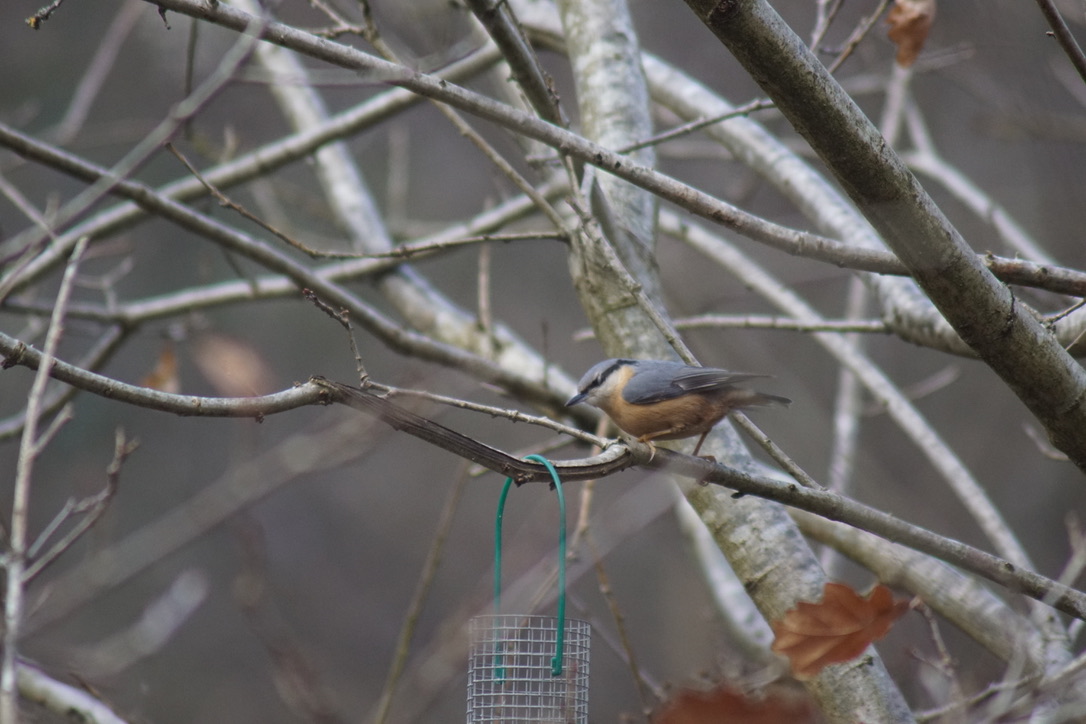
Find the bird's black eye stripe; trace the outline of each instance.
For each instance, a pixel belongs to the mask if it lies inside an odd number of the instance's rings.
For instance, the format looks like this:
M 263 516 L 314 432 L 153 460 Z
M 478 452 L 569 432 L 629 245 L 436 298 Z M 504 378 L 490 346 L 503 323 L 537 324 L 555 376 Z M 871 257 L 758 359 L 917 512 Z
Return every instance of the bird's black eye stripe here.
M 626 365 L 633 364 L 633 360 L 623 359 L 616 359 L 613 363 L 599 373 L 593 381 L 592 386 L 595 387 L 601 385 L 610 375 Z

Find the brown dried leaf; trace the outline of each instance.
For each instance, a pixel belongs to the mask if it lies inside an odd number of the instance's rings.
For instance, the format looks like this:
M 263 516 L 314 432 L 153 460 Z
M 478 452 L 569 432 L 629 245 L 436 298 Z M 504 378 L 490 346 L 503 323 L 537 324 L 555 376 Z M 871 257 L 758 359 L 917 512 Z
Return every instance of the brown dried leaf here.
M 812 724 L 818 720 L 815 708 L 805 691 L 783 685 L 771 685 L 758 695 L 750 695 L 724 684 L 710 690 L 704 691 L 689 689 L 680 690 L 652 720 L 653 724 L 718 724 L 723 721 L 732 724 L 779 724 L 784 721 L 793 724 Z
M 168 339 L 164 344 L 154 368 L 139 382 L 141 386 L 167 393 L 179 393 L 181 388 L 178 372 L 177 357 L 172 343 Z
M 269 368 L 255 348 L 235 338 L 219 334 L 207 334 L 201 336 L 193 345 L 193 359 L 203 375 L 221 396 L 232 397 L 257 396 L 271 391 L 273 377 Z
M 887 37 L 898 46 L 896 61 L 899 66 L 908 67 L 914 63 L 926 40 L 934 19 L 936 7 L 936 0 L 896 0 L 885 21 L 890 25 Z
M 772 650 L 785 655 L 790 659 L 793 675 L 800 680 L 812 678 L 828 665 L 849 660 L 859 656 L 872 643 L 884 637 L 895 621 L 912 606 L 909 600 L 895 600 L 891 591 L 880 583 L 865 599 L 846 584 L 826 583 L 822 603 L 800 602 L 781 619 L 772 625 L 775 635 Z

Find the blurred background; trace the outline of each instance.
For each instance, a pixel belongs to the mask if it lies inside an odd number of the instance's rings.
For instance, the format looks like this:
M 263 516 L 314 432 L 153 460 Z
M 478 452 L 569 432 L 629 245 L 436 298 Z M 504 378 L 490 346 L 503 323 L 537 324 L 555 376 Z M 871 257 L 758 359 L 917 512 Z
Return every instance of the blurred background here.
M 36 463 L 31 509 L 32 535 L 44 529 L 67 501 L 102 489 L 118 429 L 141 444 L 123 466 L 118 491 L 100 523 L 31 586 L 24 654 L 59 679 L 76 677 L 132 721 L 183 722 L 370 721 L 385 684 L 401 627 L 439 530 L 446 534 L 389 721 L 456 721 L 464 715 L 465 622 L 489 604 L 498 475 L 476 475 L 453 456 L 340 407 L 303 409 L 255 421 L 182 418 L 81 394 L 71 419 Z M 1033 4 L 1004 0 L 942 3 L 911 86 L 939 152 L 1018 222 L 1061 266 L 1084 267 L 1086 94 Z M 106 166 L 117 162 L 185 97 L 188 73 L 198 82 L 212 73 L 235 36 L 138 2 L 65 4 L 35 32 L 23 22 L 41 3 L 18 1 L 0 7 L 0 121 Z M 725 632 L 674 512 L 674 487 L 664 476 L 628 471 L 596 484 L 589 528 L 645 678 L 661 689 L 694 686 L 747 670 L 742 656 Z M 1074 466 L 1047 458 L 1026 432 L 1031 415 L 985 366 L 880 335 L 865 339 L 870 356 L 905 390 L 930 388 L 915 403 L 986 488 L 1044 574 L 1057 576 L 1070 555 L 1067 527 L 1077 525 L 1086 490 Z M 297 294 L 178 313 L 137 327 L 101 372 L 132 384 L 164 371 L 188 395 L 255 394 L 279 390 L 317 374 L 352 384 L 358 377 L 344 330 Z M 395 239 L 411 240 L 479 213 L 511 195 L 509 183 L 426 102 L 346 139 Z M 794 399 L 791 409 L 755 412 L 756 422 L 814 477 L 826 478 L 838 368 L 814 341 L 797 331 L 691 330 L 687 338 L 702 363 L 772 375 L 764 389 Z M 241 277 L 260 271 L 170 223 L 146 219 L 91 245 L 74 300 L 107 306 Z M 490 290 L 494 315 L 573 379 L 603 356 L 596 342 L 573 336 L 587 326 L 572 290 L 563 243 L 541 239 L 492 246 Z M 871 505 L 984 549 L 987 542 L 912 443 L 874 407 L 863 420 L 853 496 Z M 231 83 L 174 139 L 179 149 L 200 168 L 271 142 L 291 130 L 269 94 L 268 77 L 253 68 Z M 739 105 L 761 96 L 756 86 L 682 4 L 631 0 L 642 46 Z M 591 721 L 642 721 L 639 695 L 586 546 L 571 565 L 571 614 L 593 622 Z M 446 3 L 373 1 L 373 13 L 383 35 L 408 64 L 428 73 L 463 58 L 482 43 L 465 10 Z M 658 148 L 660 169 L 783 225 L 809 228 L 803 217 L 774 190 L 698 133 Z M 259 215 L 317 249 L 346 249 L 308 164 L 300 161 L 229 193 Z M 661 237 L 657 256 L 671 315 L 774 313 L 769 304 L 678 241 Z M 525 602 L 543 585 L 555 557 L 557 507 L 545 485 L 513 490 L 506 511 L 505 575 Z M 464 374 L 401 356 L 359 331 L 360 354 L 373 380 L 503 406 L 517 404 Z M 830 318 L 843 316 L 849 272 L 737 242 Z M 895 51 L 880 20 L 836 75 L 876 119 Z M 524 450 L 551 437 L 541 428 L 425 405 L 422 413 L 505 451 Z M 913 649 L 932 655 L 926 627 L 907 617 L 879 649 L 912 705 L 930 706 Z M 78 181 L 4 151 L 0 173 L 39 209 L 54 209 L 84 188 Z M 470 311 L 476 306 L 480 250 L 468 247 L 414 265 L 437 289 Z M 976 251 L 1009 254 L 987 218 L 971 213 L 936 179 L 920 178 Z M 387 89 L 306 59 L 331 110 L 348 108 Z M 51 304 L 60 272 L 0 306 L 0 330 L 32 340 L 40 320 L 16 305 Z M 1003 664 L 944 626 L 970 688 L 1001 676 Z M 0 373 L 0 414 L 6 421 L 23 409 L 33 373 L 15 367 Z M 102 331 L 93 319 L 72 317 L 59 355 L 77 361 Z M 176 157 L 159 151 L 135 175 L 154 187 L 188 175 Z M 875 3 L 846 3 L 822 44 L 836 51 Z M 327 18 L 306 3 L 289 0 L 274 8 L 281 20 L 306 28 L 327 26 Z M 567 112 L 576 121 L 575 95 L 564 58 L 543 54 Z M 0 197 L 0 238 L 11 238 L 30 225 L 8 197 Z M 814 2 L 778 4 L 793 29 L 810 38 Z M 196 206 L 254 234 L 268 235 L 207 199 Z M 15 436 L 0 443 L 0 468 L 12 479 L 19 446 Z M 516 144 L 506 132 L 472 121 L 500 149 L 516 156 Z M 802 145 L 781 118 L 767 111 L 756 118 L 781 137 Z M 1047 313 L 1067 302 L 1023 289 L 1020 297 Z M 367 279 L 349 283 L 363 297 L 394 315 Z M 465 81 L 473 89 L 492 93 L 502 79 L 495 71 Z M 1067 1 L 1066 17 L 1081 37 L 1086 9 Z M 570 521 L 579 514 L 582 485 L 571 484 Z M 863 588 L 871 577 L 848 568 L 844 576 Z M 547 229 L 537 216 L 508 230 Z M 87 79 L 97 62 L 107 68 L 88 92 Z M 586 448 L 570 448 L 557 456 L 583 457 Z M 660 131 L 676 122 L 662 110 Z M 8 518 L 10 485 L 0 503 Z

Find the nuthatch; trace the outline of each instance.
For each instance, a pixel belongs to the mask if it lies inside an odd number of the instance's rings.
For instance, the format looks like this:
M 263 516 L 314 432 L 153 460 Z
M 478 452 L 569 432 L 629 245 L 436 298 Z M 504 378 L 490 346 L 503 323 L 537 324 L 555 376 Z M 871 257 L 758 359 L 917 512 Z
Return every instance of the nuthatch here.
M 731 372 L 723 369 L 690 366 L 679 362 L 651 360 L 609 359 L 594 365 L 580 380 L 577 393 L 565 405 L 570 406 L 585 402 L 604 411 L 620 429 L 653 448 L 652 440 L 671 440 L 701 435 L 692 455 L 696 456 L 709 431 L 733 409 L 770 405 L 789 405 L 791 399 L 749 390 L 735 385 L 764 375 Z

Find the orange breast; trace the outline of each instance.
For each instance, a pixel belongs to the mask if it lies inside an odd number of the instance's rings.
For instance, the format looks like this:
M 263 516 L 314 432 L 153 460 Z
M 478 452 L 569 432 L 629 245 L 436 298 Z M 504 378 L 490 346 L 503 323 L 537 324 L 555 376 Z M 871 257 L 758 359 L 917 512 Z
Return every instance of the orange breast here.
M 697 435 L 710 429 L 727 414 L 729 406 L 700 394 L 691 394 L 683 397 L 645 405 L 632 405 L 619 400 L 609 400 L 604 409 L 619 428 L 633 436 L 665 440 L 682 438 Z

